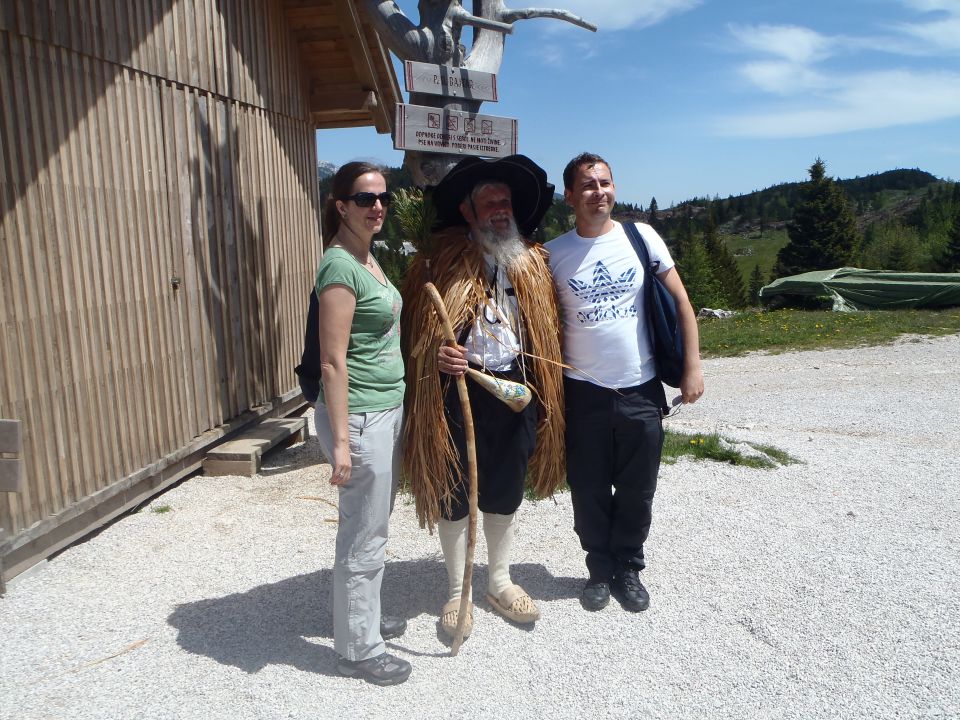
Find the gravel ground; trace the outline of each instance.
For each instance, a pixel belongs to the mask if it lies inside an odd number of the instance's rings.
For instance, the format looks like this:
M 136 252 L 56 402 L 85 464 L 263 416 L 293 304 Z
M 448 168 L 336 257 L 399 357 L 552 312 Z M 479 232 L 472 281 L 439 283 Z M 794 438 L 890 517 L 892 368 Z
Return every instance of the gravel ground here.
M 677 430 L 718 432 L 732 439 L 774 444 L 803 461 L 771 471 L 684 460 L 662 470 L 644 577 L 653 601 L 645 614 L 627 614 L 615 601 L 601 613 L 586 613 L 577 603 L 584 572 L 568 495 L 523 506 L 513 577 L 540 603 L 542 618 L 533 629 L 512 626 L 479 601 L 475 629 L 456 658 L 451 658 L 436 625 L 445 582 L 438 540 L 418 528 L 411 503 L 400 499 L 394 516 L 383 593 L 387 611 L 409 618 L 407 635 L 388 643 L 390 650 L 414 663 L 412 678 L 400 687 L 378 688 L 336 675 L 328 594 L 336 528 L 334 499 L 315 439 L 269 456 L 260 477 L 192 478 L 12 583 L 0 605 L 0 718 L 63 718 L 478 718 L 960 718 L 960 493 L 957 482 L 960 335 L 932 340 L 914 338 L 887 347 L 709 360 L 706 397 L 667 422 Z M 485 548 L 480 534 L 475 587 L 486 587 Z

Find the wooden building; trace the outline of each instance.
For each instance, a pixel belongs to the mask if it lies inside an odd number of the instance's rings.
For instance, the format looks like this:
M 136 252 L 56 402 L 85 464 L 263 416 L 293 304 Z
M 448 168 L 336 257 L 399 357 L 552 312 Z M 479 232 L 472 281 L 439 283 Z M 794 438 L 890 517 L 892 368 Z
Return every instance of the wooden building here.
M 292 369 L 299 359 L 306 301 L 320 253 L 315 129 L 365 125 L 389 133 L 400 90 L 388 54 L 354 0 L 5 0 L 0 5 L 0 431 L 0 577 L 9 578 L 198 468 L 205 450 L 260 417 L 286 414 L 303 404 Z

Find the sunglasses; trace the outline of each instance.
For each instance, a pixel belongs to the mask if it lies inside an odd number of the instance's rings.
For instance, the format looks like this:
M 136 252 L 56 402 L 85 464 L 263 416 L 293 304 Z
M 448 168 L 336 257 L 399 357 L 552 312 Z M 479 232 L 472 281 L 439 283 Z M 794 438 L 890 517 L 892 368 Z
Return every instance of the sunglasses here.
M 670 402 L 670 410 L 666 412 L 661 411 L 662 419 L 664 419 L 678 415 L 683 405 L 682 396 L 678 395 Z
M 392 199 L 391 192 L 385 192 L 377 194 L 372 192 L 359 192 L 344 198 L 345 201 L 353 201 L 358 207 L 365 208 L 372 207 L 378 199 L 384 208 L 389 205 Z

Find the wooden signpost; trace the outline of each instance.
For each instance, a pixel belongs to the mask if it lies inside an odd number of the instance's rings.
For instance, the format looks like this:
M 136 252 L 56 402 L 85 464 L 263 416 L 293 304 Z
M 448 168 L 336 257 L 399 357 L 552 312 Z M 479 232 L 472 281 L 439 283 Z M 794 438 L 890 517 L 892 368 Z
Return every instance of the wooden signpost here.
M 398 103 L 396 109 L 394 139 L 394 148 L 400 150 L 500 158 L 517 153 L 518 142 L 518 121 L 514 119 L 440 107 Z M 498 101 L 496 74 L 447 65 L 405 61 L 405 87 L 408 92 L 481 101 Z
M 518 120 L 443 107 L 398 103 L 396 107 L 394 138 L 394 148 L 400 150 L 463 156 L 468 155 L 499 158 L 517 153 L 518 141 Z M 408 92 L 477 101 L 498 101 L 496 74 L 459 67 L 411 61 L 405 61 L 405 87 Z
M 405 86 L 408 92 L 423 93 L 427 94 L 494 102 L 498 101 L 496 74 L 459 67 L 411 61 L 405 63 Z
M 516 119 L 485 115 L 433 107 L 404 104 L 398 104 L 396 110 L 394 145 L 395 149 L 489 157 L 503 157 L 517 153 L 518 123 Z
M 466 154 L 501 157 L 495 148 L 503 148 L 503 154 L 516 151 L 515 120 L 476 115 L 484 101 L 498 101 L 497 73 L 502 61 L 506 35 L 513 33 L 516 22 L 539 18 L 559 20 L 596 32 L 596 26 L 565 10 L 549 8 L 508 8 L 505 0 L 473 0 L 473 12 L 468 12 L 461 0 L 425 0 L 417 4 L 419 19 L 415 24 L 393 0 L 353 0 L 363 3 L 369 18 L 387 47 L 405 64 L 404 75 L 412 106 L 433 106 L 440 111 L 442 126 L 457 113 L 471 114 L 479 125 L 485 119 L 492 122 L 494 133 L 498 124 L 513 123 L 513 136 L 499 144 L 486 143 L 482 131 L 479 137 L 461 138 L 440 138 L 419 136 L 425 143 L 419 145 L 415 129 L 413 139 L 395 130 L 394 147 L 405 151 L 405 163 L 418 186 L 436 185 Z M 473 38 L 469 53 L 463 42 L 463 31 L 467 26 L 473 29 Z M 417 111 L 411 111 L 406 120 L 411 124 Z M 440 144 L 427 145 L 426 140 Z

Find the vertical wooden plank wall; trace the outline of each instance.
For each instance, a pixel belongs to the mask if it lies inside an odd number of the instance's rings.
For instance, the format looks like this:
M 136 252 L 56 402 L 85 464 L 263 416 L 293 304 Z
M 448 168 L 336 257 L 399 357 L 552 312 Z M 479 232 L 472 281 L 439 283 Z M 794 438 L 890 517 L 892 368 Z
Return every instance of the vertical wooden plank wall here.
M 22 421 L 25 491 L 16 495 L 0 494 L 0 525 L 12 534 L 69 510 L 70 506 L 173 454 L 201 434 L 295 388 L 305 301 L 319 253 L 314 137 L 297 60 L 280 2 L 249 0 L 4 0 L 0 7 L 0 417 Z

